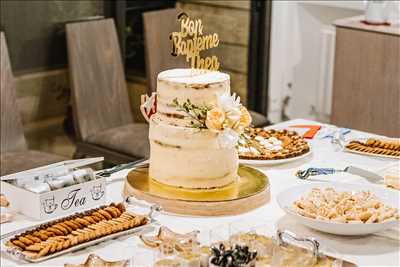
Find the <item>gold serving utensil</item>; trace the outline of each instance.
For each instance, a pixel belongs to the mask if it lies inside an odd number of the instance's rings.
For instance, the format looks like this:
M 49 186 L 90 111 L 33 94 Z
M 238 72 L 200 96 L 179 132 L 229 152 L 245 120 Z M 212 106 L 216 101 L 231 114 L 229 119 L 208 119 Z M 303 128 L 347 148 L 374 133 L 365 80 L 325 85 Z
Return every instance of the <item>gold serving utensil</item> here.
M 153 248 L 161 248 L 165 245 L 173 245 L 176 251 L 181 252 L 188 251 L 192 250 L 193 246 L 199 244 L 197 236 L 200 232 L 196 230 L 185 234 L 177 233 L 173 231 L 167 227 L 161 226 L 158 231 L 158 233 L 154 236 L 148 236 L 140 235 L 139 237 L 146 246 Z
M 142 242 L 147 246 L 151 248 L 158 248 L 162 243 L 162 241 L 156 236 L 157 237 L 152 236 L 148 236 L 140 235 L 139 237 Z
M 83 264 L 64 264 L 64 267 L 128 267 L 130 263 L 130 260 L 113 261 L 107 261 L 94 254 L 90 254 L 87 259 Z
M 162 240 L 169 239 L 180 239 L 178 240 L 187 239 L 197 239 L 197 236 L 199 233 L 198 229 L 191 232 L 183 234 L 177 233 L 168 228 L 168 227 L 163 226 L 161 227 L 160 228 L 157 237 Z

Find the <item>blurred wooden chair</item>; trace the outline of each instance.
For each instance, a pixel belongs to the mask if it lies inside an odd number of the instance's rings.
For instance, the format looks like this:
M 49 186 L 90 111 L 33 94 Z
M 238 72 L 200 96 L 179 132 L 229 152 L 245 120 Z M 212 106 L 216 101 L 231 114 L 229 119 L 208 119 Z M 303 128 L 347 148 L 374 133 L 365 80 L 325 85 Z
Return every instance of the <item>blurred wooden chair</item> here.
M 26 140 L 23 131 L 23 127 L 17 104 L 15 80 L 13 76 L 4 33 L 0 32 L 0 86 L 1 90 L 0 105 L 1 111 L 0 132 L 1 144 L 0 149 L 1 153 L 0 160 L 0 175 L 6 175 L 38 167 L 65 160 L 65 158 L 57 155 L 39 151 L 32 150 L 28 150 Z
M 100 20 L 67 24 L 66 28 L 70 76 L 75 127 L 78 139 L 75 158 L 98 156 L 104 156 L 106 162 L 117 164 L 143 158 L 149 156 L 148 125 L 143 123 L 134 123 L 130 107 L 126 83 L 117 36 L 113 19 Z
M 175 57 L 171 56 L 171 52 L 172 46 L 169 37 L 170 33 L 173 32 L 179 31 L 180 26 L 177 20 L 177 11 L 174 7 L 170 9 L 166 9 L 154 11 L 146 12 L 143 13 L 143 23 L 145 50 L 145 57 L 146 73 L 148 85 L 148 93 L 155 92 L 157 85 L 157 77 L 159 73 L 165 70 L 175 68 L 187 68 L 188 64 L 183 56 Z
M 157 84 L 157 76 L 161 71 L 173 68 L 187 68 L 188 64 L 183 56 L 175 57 L 171 56 L 171 42 L 168 35 L 172 32 L 180 30 L 180 26 L 177 20 L 177 11 L 175 8 L 144 12 L 143 15 L 144 32 L 145 50 L 146 74 L 148 82 L 148 93 L 155 92 Z M 268 123 L 267 117 L 254 111 L 250 111 L 253 121 L 253 125 L 257 127 L 266 126 Z

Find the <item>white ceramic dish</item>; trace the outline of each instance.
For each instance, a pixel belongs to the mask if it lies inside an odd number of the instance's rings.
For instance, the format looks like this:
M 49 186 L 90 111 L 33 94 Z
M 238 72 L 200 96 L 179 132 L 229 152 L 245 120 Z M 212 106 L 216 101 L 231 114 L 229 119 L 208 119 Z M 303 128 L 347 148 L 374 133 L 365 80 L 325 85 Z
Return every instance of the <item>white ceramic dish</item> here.
M 298 214 L 291 209 L 293 202 L 310 192 L 312 188 L 325 188 L 329 187 L 333 188 L 337 191 L 357 192 L 362 191 L 369 191 L 376 195 L 383 203 L 399 209 L 400 193 L 395 191 L 377 187 L 372 185 L 349 184 L 345 183 L 308 183 L 306 184 L 292 187 L 280 193 L 277 197 L 278 204 L 291 218 L 311 228 L 324 232 L 340 235 L 366 235 L 382 231 L 394 227 L 399 227 L 400 223 L 399 221 L 392 221 L 380 223 L 358 224 L 350 224 L 327 221 L 309 218 Z
M 278 165 L 287 163 L 299 160 L 304 158 L 312 154 L 312 150 L 310 145 L 309 143 L 310 149 L 307 153 L 306 153 L 299 156 L 285 159 L 269 160 L 253 160 L 239 159 L 239 163 L 247 165 L 258 166 L 267 166 Z

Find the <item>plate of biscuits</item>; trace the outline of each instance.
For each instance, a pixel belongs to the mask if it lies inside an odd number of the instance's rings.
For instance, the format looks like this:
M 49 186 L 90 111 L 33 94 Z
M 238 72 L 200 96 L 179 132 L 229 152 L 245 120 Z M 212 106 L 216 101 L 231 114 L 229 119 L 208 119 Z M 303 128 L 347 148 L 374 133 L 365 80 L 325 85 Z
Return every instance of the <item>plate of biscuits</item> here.
M 290 217 L 303 224 L 311 228 L 327 233 L 339 235 L 365 235 L 374 233 L 394 227 L 398 227 L 400 223 L 399 206 L 399 193 L 371 185 L 366 185 L 332 182 L 323 182 L 321 183 L 303 184 L 291 187 L 277 195 L 277 201 L 279 205 Z
M 121 203 L 117 204 L 111 203 L 110 205 L 104 206 L 86 211 L 38 225 L 23 229 L 17 231 L 8 235 L 2 243 L 5 247 L 8 254 L 17 259 L 29 262 L 40 262 L 74 251 L 89 247 L 104 241 L 116 238 L 120 236 L 134 233 L 140 231 L 154 222 L 150 215 L 140 215 L 125 209 L 125 205 Z
M 348 152 L 360 154 L 368 156 L 371 156 L 389 158 L 400 159 L 400 139 L 384 139 L 368 138 L 370 139 L 351 140 L 345 147 L 345 151 Z
M 310 146 L 297 132 L 284 129 L 280 130 L 257 128 L 246 128 L 244 132 L 239 139 L 238 146 L 239 159 L 240 163 L 245 164 L 261 166 L 262 165 L 273 165 L 282 164 L 298 160 L 306 157 L 312 153 Z

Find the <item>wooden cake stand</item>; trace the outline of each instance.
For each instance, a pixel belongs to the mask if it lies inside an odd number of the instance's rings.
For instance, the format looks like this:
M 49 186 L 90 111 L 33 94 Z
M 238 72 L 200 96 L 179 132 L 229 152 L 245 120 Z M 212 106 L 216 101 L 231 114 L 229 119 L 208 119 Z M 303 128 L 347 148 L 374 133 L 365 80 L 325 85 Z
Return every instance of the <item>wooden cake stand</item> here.
M 249 211 L 261 206 L 270 200 L 270 185 L 267 176 L 263 173 L 249 166 L 240 165 L 238 171 L 239 178 L 238 181 L 221 188 L 209 189 L 187 189 L 165 185 L 155 181 L 148 176 L 148 165 L 132 170 L 128 175 L 124 187 L 124 197 L 132 196 L 148 202 L 160 205 L 164 211 L 184 215 L 207 216 L 216 216 L 241 214 Z

